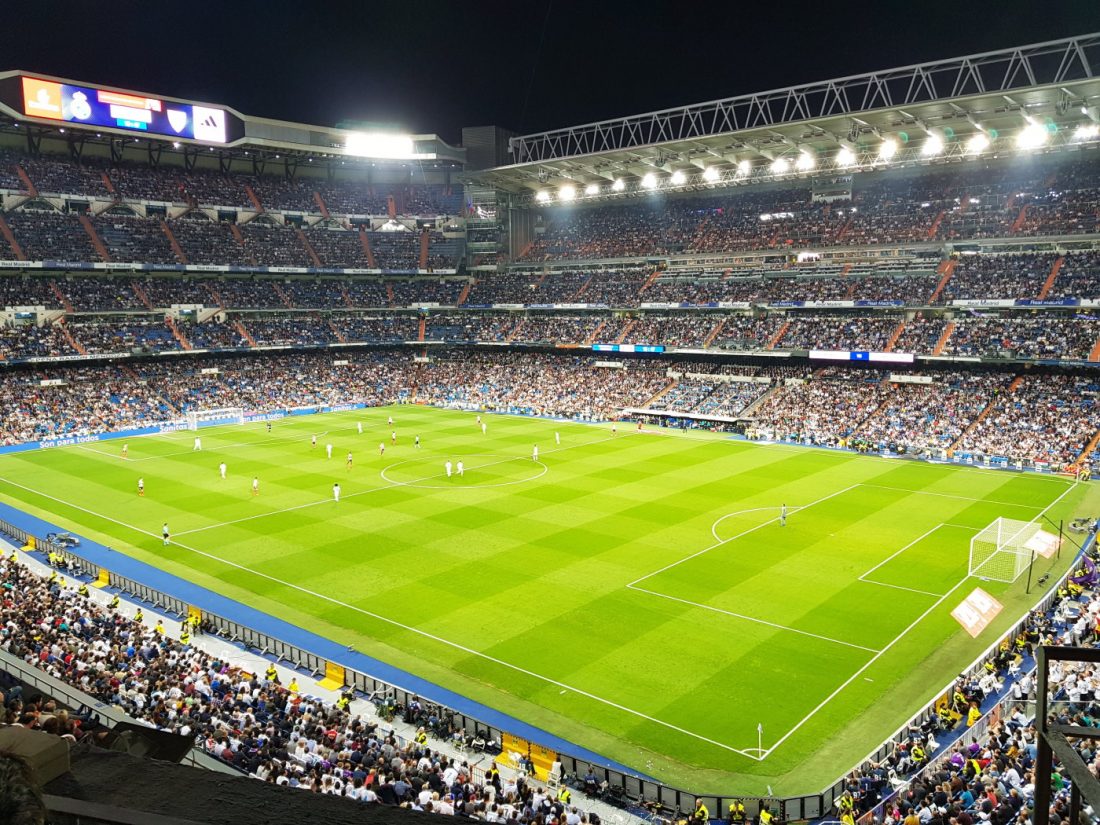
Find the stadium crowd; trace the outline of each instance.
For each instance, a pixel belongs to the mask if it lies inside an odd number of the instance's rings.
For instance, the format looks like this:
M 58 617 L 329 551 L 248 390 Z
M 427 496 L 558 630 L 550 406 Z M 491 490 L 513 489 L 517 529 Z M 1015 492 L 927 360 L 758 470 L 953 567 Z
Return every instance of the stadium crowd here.
M 249 673 L 191 643 L 201 628 L 186 623 L 177 638 L 167 633 L 161 620 L 146 620 L 88 598 L 86 586 L 69 586 L 55 572 L 46 578 L 5 556 L 0 562 L 0 649 L 151 726 L 190 738 L 198 748 L 257 779 L 273 785 L 438 814 L 463 816 L 493 822 L 543 823 L 549 817 L 587 822 L 589 818 L 521 776 L 505 777 L 497 771 L 482 771 L 476 779 L 467 759 L 450 757 L 428 744 L 428 735 L 472 751 L 476 744 L 492 757 L 492 745 L 452 727 L 450 715 L 415 698 L 403 711 L 406 720 L 421 725 L 412 741 L 402 741 L 373 716 L 352 713 L 349 693 L 332 703 L 302 694 L 295 678 L 283 685 L 274 666 L 264 674 Z M 16 690 L 0 694 L 0 725 L 17 725 L 79 740 L 95 728 L 90 718 L 58 707 L 54 700 Z

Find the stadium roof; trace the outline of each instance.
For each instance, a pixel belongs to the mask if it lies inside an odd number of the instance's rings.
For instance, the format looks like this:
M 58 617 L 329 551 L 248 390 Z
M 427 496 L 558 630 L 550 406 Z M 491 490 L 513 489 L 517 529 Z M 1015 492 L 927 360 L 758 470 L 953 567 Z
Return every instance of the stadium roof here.
M 435 163 L 458 166 L 465 163 L 465 149 L 451 146 L 434 134 L 411 135 L 388 130 L 369 133 L 343 128 L 308 125 L 245 115 L 225 105 L 200 103 L 17 70 L 0 72 L 0 130 L 20 129 L 32 138 L 63 135 L 70 141 L 111 143 L 120 140 L 148 144 L 151 148 L 168 146 L 185 152 L 214 151 L 227 155 L 268 155 L 304 159 Z
M 509 144 L 516 163 L 469 175 L 473 182 L 545 201 L 622 197 L 656 188 L 685 190 L 919 163 L 933 163 L 1018 150 L 1037 151 L 1096 145 L 1100 142 L 1100 32 L 1082 36 L 784 88 L 516 137 Z

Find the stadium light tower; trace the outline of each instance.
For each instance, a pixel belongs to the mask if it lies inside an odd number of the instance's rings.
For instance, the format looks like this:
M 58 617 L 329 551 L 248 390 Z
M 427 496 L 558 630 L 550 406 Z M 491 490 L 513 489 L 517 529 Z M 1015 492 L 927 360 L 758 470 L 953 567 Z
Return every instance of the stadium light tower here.
M 711 183 L 718 181 L 721 175 L 720 171 L 715 166 L 709 166 L 704 169 L 702 176 L 706 182 Z
M 572 201 L 576 196 L 576 187 L 570 184 L 565 184 L 559 190 L 559 199 L 563 201 Z
M 787 172 L 789 169 L 790 164 L 784 157 L 777 158 L 771 163 L 770 168 L 773 174 L 777 175 L 781 175 Z
M 842 146 L 836 153 L 835 161 L 837 166 L 842 167 L 849 167 L 855 164 L 856 160 L 856 156 L 852 149 L 846 146 Z
M 747 176 L 751 171 L 751 162 L 746 159 L 740 161 L 737 165 L 737 172 L 738 176 Z
M 898 142 L 892 138 L 886 138 L 879 147 L 879 158 L 884 161 L 888 161 L 894 157 L 898 150 Z
M 973 134 L 966 143 L 966 151 L 968 154 L 975 155 L 981 154 L 990 144 L 990 139 L 985 133 L 980 131 Z
M 546 190 L 539 190 L 535 196 L 536 201 L 540 203 L 545 203 L 549 202 L 551 198 L 550 193 Z
M 795 163 L 796 167 L 799 171 L 811 171 L 816 165 L 816 158 L 808 151 L 801 151 Z
M 942 153 L 944 146 L 943 138 L 935 132 L 930 132 L 921 147 L 921 155 L 927 157 L 931 157 Z
M 672 184 L 677 186 L 682 185 L 686 182 L 686 176 L 684 172 L 680 170 L 675 170 L 672 174 L 670 179 Z
M 616 192 L 620 192 L 624 191 L 625 187 L 624 181 L 620 178 L 616 178 L 611 185 L 611 189 Z
M 1019 149 L 1024 150 L 1036 148 L 1046 142 L 1049 133 L 1046 127 L 1039 123 L 1031 120 L 1016 136 L 1016 144 Z
M 654 189 L 657 185 L 657 179 L 653 172 L 647 172 L 642 176 L 640 183 L 641 187 L 647 189 Z
M 595 183 L 590 183 L 585 187 L 584 192 L 586 196 L 594 196 L 599 194 L 600 189 L 599 184 Z

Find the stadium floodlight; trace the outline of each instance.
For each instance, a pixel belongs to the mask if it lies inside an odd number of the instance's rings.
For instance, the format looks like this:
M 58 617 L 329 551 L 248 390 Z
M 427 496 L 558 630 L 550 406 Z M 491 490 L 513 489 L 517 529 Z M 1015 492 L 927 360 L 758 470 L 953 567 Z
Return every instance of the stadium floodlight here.
M 587 196 L 594 196 L 599 194 L 600 188 L 598 184 L 594 183 L 589 183 L 585 188 L 583 193 Z
M 684 171 L 677 170 L 672 173 L 671 178 L 671 183 L 678 186 L 684 184 L 687 179 Z
M 1040 147 L 1047 139 L 1049 132 L 1043 125 L 1036 122 L 1030 122 L 1016 135 L 1016 144 L 1019 149 L 1024 150 Z
M 619 178 L 616 178 L 611 185 L 611 189 L 616 192 L 622 192 L 625 188 L 625 184 L 623 180 Z
M 747 176 L 751 171 L 751 162 L 746 159 L 740 161 L 737 165 L 737 174 L 740 176 Z
M 707 182 L 715 182 L 719 180 L 720 176 L 720 171 L 714 166 L 704 168 L 702 175 L 703 179 Z
M 1074 139 L 1078 141 L 1085 141 L 1095 139 L 1100 136 L 1100 125 L 1094 123 L 1090 124 L 1083 124 L 1078 126 L 1074 133 Z
M 771 164 L 770 168 L 773 174 L 780 175 L 786 173 L 789 169 L 789 162 L 784 158 L 780 157 L 775 159 Z
M 657 177 L 651 172 L 647 172 L 642 176 L 640 183 L 641 187 L 648 189 L 654 189 L 657 185 Z
M 546 190 L 539 190 L 535 196 L 536 201 L 540 203 L 545 203 L 550 201 L 551 197 L 550 193 Z
M 797 169 L 800 171 L 808 171 L 813 169 L 816 164 L 816 160 L 813 155 L 806 151 L 800 152 L 795 164 Z
M 348 154 L 371 158 L 412 159 L 416 157 L 414 142 L 411 135 L 392 133 L 365 133 L 353 132 L 348 134 L 346 141 L 345 148 Z
M 938 135 L 933 133 L 928 135 L 921 148 L 921 155 L 928 157 L 940 154 L 944 148 L 944 144 L 943 139 Z
M 990 145 L 990 141 L 986 134 L 982 132 L 977 132 L 968 139 L 966 146 L 966 150 L 968 154 L 976 155 L 981 153 Z
M 558 194 L 560 200 L 567 201 L 573 200 L 576 196 L 576 189 L 573 185 L 567 184 L 560 187 Z
M 856 161 L 855 153 L 847 147 L 842 147 L 837 152 L 835 160 L 837 166 L 844 167 L 848 167 L 854 165 Z
M 890 138 L 883 141 L 879 148 L 879 158 L 882 160 L 887 161 L 893 158 L 896 154 L 898 150 L 898 143 L 895 139 Z

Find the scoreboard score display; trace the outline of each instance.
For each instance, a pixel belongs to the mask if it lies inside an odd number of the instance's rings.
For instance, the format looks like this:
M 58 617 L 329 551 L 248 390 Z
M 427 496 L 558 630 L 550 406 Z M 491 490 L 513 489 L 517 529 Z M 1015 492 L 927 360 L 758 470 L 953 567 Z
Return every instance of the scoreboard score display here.
M 26 76 L 22 76 L 22 112 L 28 116 L 90 126 L 106 127 L 220 144 L 229 141 L 228 114 L 224 109 L 159 99 L 134 93 L 105 90 Z

